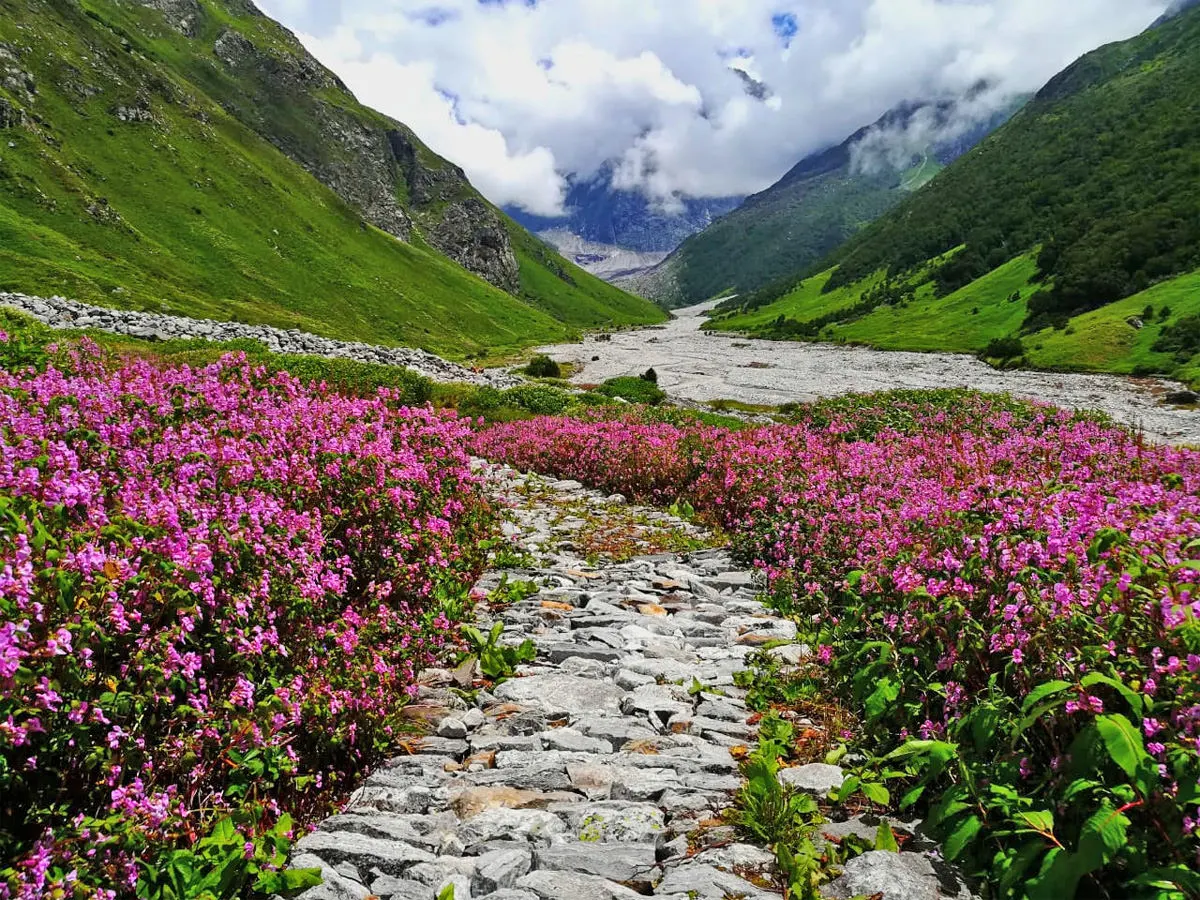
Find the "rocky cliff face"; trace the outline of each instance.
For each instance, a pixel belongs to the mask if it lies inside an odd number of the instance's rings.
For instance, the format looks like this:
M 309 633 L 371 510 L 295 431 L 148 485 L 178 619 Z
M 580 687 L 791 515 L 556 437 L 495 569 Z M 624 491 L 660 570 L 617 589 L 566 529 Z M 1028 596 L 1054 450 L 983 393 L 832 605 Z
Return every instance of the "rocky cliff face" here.
M 234 27 L 218 25 L 198 0 L 139 0 L 140 5 L 160 11 L 165 25 L 199 42 L 211 41 L 211 54 L 197 53 L 198 60 L 207 57 L 210 70 L 197 73 L 226 110 L 311 173 L 362 215 L 365 221 L 405 242 L 412 239 L 415 231 L 434 248 L 501 289 L 515 294 L 519 288 L 519 265 L 500 215 L 474 191 L 461 169 L 434 155 L 402 124 L 361 106 L 341 81 L 307 52 L 290 32 L 263 16 L 249 0 L 221 0 L 226 10 L 236 18 Z

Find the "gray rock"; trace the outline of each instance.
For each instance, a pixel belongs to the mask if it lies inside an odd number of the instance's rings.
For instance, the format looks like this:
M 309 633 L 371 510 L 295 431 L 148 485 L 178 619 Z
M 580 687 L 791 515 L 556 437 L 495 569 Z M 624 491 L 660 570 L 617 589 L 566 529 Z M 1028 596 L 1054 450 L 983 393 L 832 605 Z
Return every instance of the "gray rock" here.
M 512 888 L 520 878 L 529 872 L 532 866 L 532 855 L 528 849 L 493 850 L 479 857 L 471 886 L 473 894 L 486 894 L 504 889 Z
M 778 776 L 781 783 L 792 786 L 807 792 L 822 795 L 841 787 L 845 777 L 844 771 L 840 767 L 821 763 L 816 763 L 780 770 Z
M 541 900 L 606 900 L 639 900 L 643 896 L 624 886 L 600 877 L 577 873 L 542 871 L 535 871 L 518 881 L 517 888 L 531 893 Z
M 543 810 L 497 808 L 486 810 L 465 823 L 459 831 L 459 836 L 467 846 L 498 840 L 510 840 L 525 841 L 547 845 L 553 837 L 565 833 L 566 827 L 559 817 Z
M 892 853 L 884 851 L 871 851 L 849 861 L 842 867 L 843 874 L 822 889 L 822 895 L 830 900 L 845 900 L 862 895 L 872 895 L 882 893 L 884 900 L 971 900 L 975 896 L 958 878 L 948 871 L 941 876 L 928 858 L 918 853 Z
M 655 805 L 615 801 L 601 801 L 589 803 L 553 806 L 550 810 L 566 818 L 571 833 L 575 839 L 590 844 L 614 842 L 619 843 L 656 844 L 664 836 L 665 824 L 663 811 Z
M 358 881 L 343 877 L 338 871 L 311 853 L 296 853 L 289 863 L 289 868 L 298 869 L 319 868 L 323 883 L 309 889 L 298 896 L 304 900 L 366 900 L 372 893 Z
M 536 852 L 537 869 L 577 872 L 599 876 L 615 882 L 648 884 L 657 879 L 656 855 L 654 844 L 574 842 L 551 845 Z
M 604 754 L 613 752 L 612 744 L 608 741 L 586 736 L 571 728 L 549 730 L 542 733 L 540 737 L 543 748 L 550 750 L 557 750 L 598 754 Z
M 368 871 L 375 867 L 385 874 L 396 876 L 402 875 L 415 864 L 434 861 L 435 857 L 427 851 L 400 841 L 378 839 L 348 832 L 334 832 L 316 831 L 302 838 L 296 845 L 296 852 L 317 856 L 327 864 L 334 865 L 343 862 L 350 862 L 360 870 Z
M 453 717 L 448 717 L 440 722 L 437 728 L 437 735 L 442 738 L 455 739 L 466 738 L 468 729 L 465 723 L 461 718 Z
M 419 882 L 405 879 L 398 879 L 388 875 L 382 875 L 371 881 L 371 893 L 385 900 L 428 900 L 430 892 L 429 887 Z
M 738 897 L 747 900 L 765 900 L 776 897 L 759 889 L 751 883 L 731 873 L 724 872 L 712 866 L 689 861 L 669 871 L 656 890 L 656 896 L 682 895 L 697 900 L 725 900 L 729 897 Z
M 612 684 L 568 675 L 540 675 L 513 679 L 502 684 L 495 690 L 495 696 L 501 700 L 537 707 L 549 714 L 583 715 L 605 712 L 615 714 L 624 691 Z

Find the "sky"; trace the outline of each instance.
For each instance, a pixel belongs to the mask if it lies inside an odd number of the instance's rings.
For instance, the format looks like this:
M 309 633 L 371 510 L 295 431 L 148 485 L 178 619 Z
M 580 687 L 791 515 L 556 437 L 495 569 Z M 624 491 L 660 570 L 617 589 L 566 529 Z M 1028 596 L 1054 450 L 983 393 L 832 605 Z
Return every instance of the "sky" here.
M 310 51 L 344 80 L 361 101 L 409 125 L 432 149 L 463 167 L 471 181 L 492 201 L 544 215 L 560 213 L 568 175 L 587 178 L 611 162 L 616 185 L 669 205 L 673 198 L 746 195 L 766 188 L 808 153 L 835 144 L 901 102 L 955 97 L 986 81 L 987 90 L 973 95 L 971 108 L 983 114 L 1019 94 L 1032 92 L 1076 58 L 1099 45 L 1138 33 L 1164 11 L 1170 0 L 258 0 L 263 10 L 293 30 Z

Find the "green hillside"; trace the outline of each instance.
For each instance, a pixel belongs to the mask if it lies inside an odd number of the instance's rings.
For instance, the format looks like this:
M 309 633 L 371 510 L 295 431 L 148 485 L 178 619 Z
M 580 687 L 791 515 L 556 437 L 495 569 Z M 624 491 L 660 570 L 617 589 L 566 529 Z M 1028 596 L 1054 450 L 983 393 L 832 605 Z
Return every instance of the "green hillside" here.
M 1187 330 L 1182 320 L 1200 313 L 1200 167 L 1200 9 L 1195 9 L 1135 38 L 1093 51 L 1055 78 L 1003 128 L 826 259 L 822 273 L 778 283 L 725 305 L 712 327 L 784 338 L 843 340 L 892 349 L 983 351 L 994 338 L 1019 339 L 1026 364 L 1064 369 L 1171 373 L 1193 380 L 1200 367 L 1187 342 L 1175 350 L 1153 349 L 1163 329 Z M 1143 321 L 1147 305 L 1155 310 L 1152 320 Z
M 1018 105 L 1014 103 L 968 132 L 930 146 L 914 157 L 912 167 L 897 170 L 881 163 L 868 172 L 856 162 L 856 148 L 877 133 L 902 132 L 918 120 L 931 124 L 948 120 L 955 115 L 956 104 L 949 101 L 937 104 L 906 104 L 890 111 L 871 126 L 860 129 L 841 144 L 806 157 L 770 188 L 747 199 L 741 206 L 685 241 L 655 272 L 630 279 L 630 287 L 669 307 L 689 305 L 723 294 L 751 292 L 810 267 L 933 178 L 946 162 L 951 161 L 1008 118 Z
M 63 295 L 94 303 L 299 328 L 334 337 L 421 346 L 451 356 L 498 353 L 571 336 L 578 327 L 659 321 L 661 311 L 582 272 L 519 229 L 475 192 L 458 168 L 433 154 L 404 126 L 363 107 L 282 28 L 242 0 L 148 0 L 147 4 L 109 0 L 0 0 L 0 290 Z

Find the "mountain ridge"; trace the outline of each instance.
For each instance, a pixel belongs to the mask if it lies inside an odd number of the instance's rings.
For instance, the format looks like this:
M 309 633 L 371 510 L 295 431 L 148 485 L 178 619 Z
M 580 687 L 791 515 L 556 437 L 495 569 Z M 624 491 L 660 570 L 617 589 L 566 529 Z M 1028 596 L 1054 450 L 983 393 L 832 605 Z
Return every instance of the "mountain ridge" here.
M 714 328 L 774 337 L 856 342 L 888 349 L 944 349 L 982 353 L 1005 365 L 1020 362 L 1044 368 L 1169 375 L 1194 382 L 1200 378 L 1200 292 L 1200 103 L 1200 6 L 1194 5 L 1156 27 L 1088 53 L 1051 79 L 1014 118 L 924 187 L 797 277 L 727 303 L 711 323 Z
M 907 193 L 920 187 L 942 166 L 966 152 L 1014 111 L 1015 101 L 979 117 L 979 121 L 961 125 L 944 140 L 913 146 L 905 159 L 892 159 L 887 147 L 875 147 L 885 155 L 876 165 L 860 166 L 859 150 L 876 138 L 907 140 L 906 132 L 921 127 L 943 128 L 961 114 L 959 101 L 946 100 L 935 102 L 906 102 L 891 109 L 872 124 L 862 127 L 839 144 L 816 151 L 802 159 L 767 189 L 745 199 L 741 206 L 683 242 L 658 268 L 618 283 L 667 307 L 690 305 L 721 294 L 749 292 L 803 269 L 841 245 L 850 235 L 900 202 Z
M 476 192 L 458 167 L 432 153 L 406 126 L 363 106 L 283 28 L 245 0 L 91 0 L 79 6 L 43 0 L 0 0 L 0 134 L 9 145 L 0 158 L 0 288 L 36 294 L 52 292 L 91 302 L 259 322 L 378 343 L 406 343 L 456 355 L 499 352 L 570 335 L 576 328 L 658 321 L 662 315 L 649 304 L 593 278 L 534 239 Z

